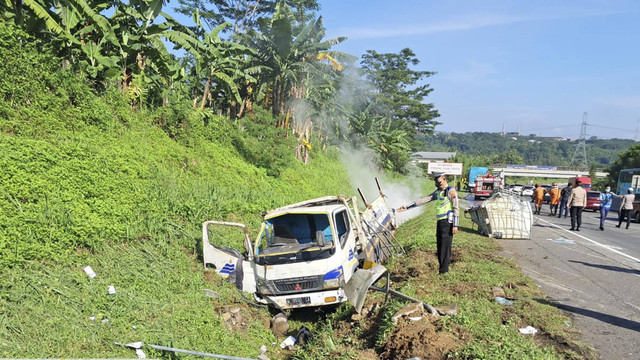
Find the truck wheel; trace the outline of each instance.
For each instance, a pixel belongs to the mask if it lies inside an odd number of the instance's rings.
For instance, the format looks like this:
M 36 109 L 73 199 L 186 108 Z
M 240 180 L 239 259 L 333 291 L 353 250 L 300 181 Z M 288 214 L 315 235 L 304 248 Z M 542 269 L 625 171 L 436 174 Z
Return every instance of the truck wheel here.
M 636 212 L 635 217 L 635 221 L 636 223 L 640 223 L 640 211 L 638 212 Z

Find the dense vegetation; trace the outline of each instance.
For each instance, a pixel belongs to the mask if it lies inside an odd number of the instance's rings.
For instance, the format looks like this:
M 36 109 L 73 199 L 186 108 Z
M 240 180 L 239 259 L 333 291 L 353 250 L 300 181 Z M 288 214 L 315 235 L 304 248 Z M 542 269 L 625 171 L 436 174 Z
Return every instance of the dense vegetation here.
M 295 155 L 306 162 L 311 133 L 321 133 L 324 144 L 350 143 L 373 149 L 378 155 L 379 164 L 387 169 L 404 173 L 417 133 L 432 133 L 438 114 L 433 105 L 424 102 L 432 89 L 421 82 L 434 73 L 410 69 L 420 62 L 409 48 L 397 54 L 377 53 L 371 49 L 358 68 L 355 56 L 331 50 L 332 45 L 345 41 L 345 36 L 326 40 L 322 17 L 315 13 L 320 8 L 315 0 L 264 1 L 246 2 L 223 0 L 197 1 L 181 0 L 177 11 L 193 16 L 193 23 L 183 24 L 163 11 L 163 0 L 91 2 L 84 0 L 57 1 L 38 0 L 25 2 L 0 2 L 0 22 L 4 26 L 13 25 L 26 32 L 14 38 L 21 43 L 34 42 L 39 51 L 50 54 L 56 61 L 58 69 L 87 79 L 91 87 L 101 93 L 115 88 L 125 96 L 132 109 L 153 109 L 188 103 L 193 107 L 224 115 L 233 120 L 241 119 L 263 108 L 275 117 L 271 126 L 289 131 L 296 138 Z M 159 118 L 161 127 L 172 136 L 185 126 L 179 121 L 175 124 Z M 175 53 L 185 54 L 179 59 Z
M 475 132 L 467 133 L 437 133 L 431 136 L 423 136 L 425 147 L 431 151 L 454 151 L 467 156 L 482 157 L 483 164 L 518 164 L 552 166 L 570 166 L 576 147 L 576 141 L 559 141 L 552 138 L 521 136 L 514 137 L 501 135 L 497 133 Z M 634 144 L 634 140 L 626 139 L 600 139 L 593 137 L 585 141 L 586 145 L 588 165 L 604 169 L 612 165 L 618 157 L 619 153 L 624 151 Z

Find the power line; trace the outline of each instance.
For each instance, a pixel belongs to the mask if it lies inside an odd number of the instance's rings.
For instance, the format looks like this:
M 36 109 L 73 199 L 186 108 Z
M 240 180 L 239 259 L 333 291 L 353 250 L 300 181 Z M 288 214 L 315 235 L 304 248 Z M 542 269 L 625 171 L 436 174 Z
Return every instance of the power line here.
M 576 160 L 579 156 L 579 161 L 581 162 L 585 169 L 588 168 L 588 165 L 586 153 L 586 140 L 587 132 L 586 134 L 587 122 L 587 112 L 583 112 L 583 120 L 581 126 L 580 136 L 573 156 L 571 161 L 571 165 L 576 164 Z

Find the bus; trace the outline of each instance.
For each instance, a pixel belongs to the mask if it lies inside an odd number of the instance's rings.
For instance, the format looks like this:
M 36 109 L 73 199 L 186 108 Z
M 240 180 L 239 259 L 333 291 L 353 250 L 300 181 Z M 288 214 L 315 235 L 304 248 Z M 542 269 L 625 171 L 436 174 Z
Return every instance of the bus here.
M 626 194 L 629 188 L 634 188 L 634 194 L 640 194 L 640 168 L 635 168 L 633 169 L 625 169 L 621 170 L 619 176 L 617 186 L 617 194 L 622 195 Z

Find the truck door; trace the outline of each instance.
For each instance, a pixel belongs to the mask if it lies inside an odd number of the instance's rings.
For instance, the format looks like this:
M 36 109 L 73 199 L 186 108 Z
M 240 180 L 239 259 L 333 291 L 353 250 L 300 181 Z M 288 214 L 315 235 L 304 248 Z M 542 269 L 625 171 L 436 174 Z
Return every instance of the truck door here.
M 253 250 L 249 235 L 248 229 L 244 224 L 227 222 L 207 221 L 203 223 L 203 262 L 205 268 L 212 267 L 221 277 L 228 278 L 230 282 L 234 282 L 238 289 L 246 292 L 255 293 L 256 288 L 255 283 L 256 283 L 253 265 Z M 242 240 L 244 245 L 244 250 L 246 255 L 241 254 L 239 250 L 231 247 L 221 246 L 223 238 L 221 237 L 215 238 L 222 234 L 236 238 L 236 236 L 243 236 L 234 234 L 233 228 L 241 229 L 244 236 Z M 231 242 L 231 239 L 226 239 L 225 243 Z M 211 231 L 215 229 L 220 231 Z

